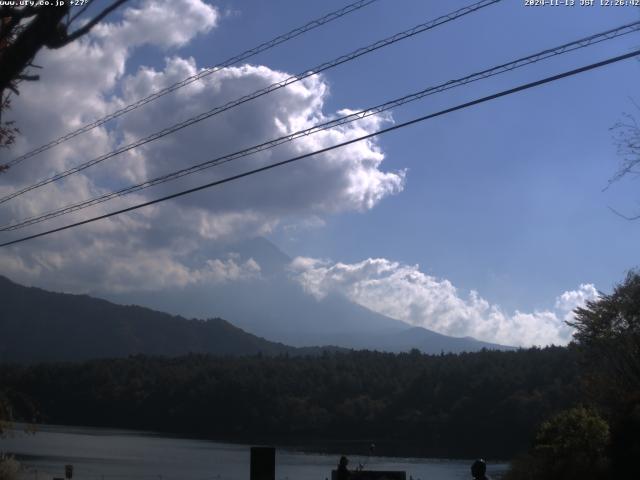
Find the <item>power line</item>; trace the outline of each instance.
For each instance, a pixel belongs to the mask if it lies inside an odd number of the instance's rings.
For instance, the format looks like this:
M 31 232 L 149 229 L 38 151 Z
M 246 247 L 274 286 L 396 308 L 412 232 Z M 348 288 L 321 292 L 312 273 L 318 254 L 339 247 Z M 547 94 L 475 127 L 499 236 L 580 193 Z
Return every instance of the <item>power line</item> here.
M 640 30 L 640 21 L 621 26 L 530 55 L 444 83 L 426 88 L 420 91 L 344 116 L 256 145 L 185 168 L 127 187 L 24 219 L 0 227 L 0 231 L 12 231 L 77 211 L 160 184 L 266 150 L 302 137 L 350 123 L 441 92 L 500 74 L 560 55 Z
M 316 155 L 320 154 L 383 134 L 437 117 L 522 91 L 608 65 L 640 55 L 640 48 L 629 53 L 621 55 L 532 82 L 528 83 L 443 110 L 429 114 L 353 139 L 321 149 L 235 175 L 159 198 L 102 215 L 91 218 L 0 244 L 0 247 L 4 247 L 69 229 L 129 212 L 148 206 L 179 197 L 246 177 L 282 166 Z
M 300 81 L 306 78 L 355 59 L 359 57 L 449 22 L 499 2 L 503 0 L 483 0 L 462 8 L 433 20 L 417 25 L 410 29 L 403 31 L 325 63 L 297 75 L 291 76 L 282 81 L 274 83 L 264 88 L 188 119 L 184 121 L 154 133 L 127 145 L 83 163 L 53 176 L 30 185 L 0 198 L 0 204 L 6 202 L 23 194 L 81 171 L 120 154 L 164 137 L 230 109 Z
M 317 19 L 311 21 L 304 25 L 272 39 L 212 67 L 207 68 L 191 76 L 155 92 L 139 100 L 64 135 L 52 141 L 22 155 L 8 162 L 6 166 L 13 166 L 54 147 L 68 140 L 91 130 L 157 99 L 225 68 L 248 59 L 256 55 L 295 38 L 309 31 L 338 19 L 346 15 L 378 1 L 379 0 L 359 0 Z

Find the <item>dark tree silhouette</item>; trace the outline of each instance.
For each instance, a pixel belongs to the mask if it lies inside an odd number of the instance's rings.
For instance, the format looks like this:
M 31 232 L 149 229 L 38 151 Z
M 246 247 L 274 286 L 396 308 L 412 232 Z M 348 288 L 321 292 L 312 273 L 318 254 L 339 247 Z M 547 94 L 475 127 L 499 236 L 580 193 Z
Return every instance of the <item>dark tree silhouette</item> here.
M 611 426 L 611 438 L 610 453 L 613 478 L 640 478 L 640 466 L 637 461 L 640 450 L 640 271 L 630 271 L 624 281 L 609 295 L 602 295 L 599 300 L 588 302 L 585 307 L 576 309 L 576 320 L 570 323 L 577 329 L 574 337 L 584 356 L 584 378 L 592 399 L 605 414 Z
M 0 439 L 4 435 L 6 430 L 11 426 L 9 422 L 11 418 L 10 406 L 5 394 L 0 390 Z
M 578 406 L 551 418 L 541 425 L 528 453 L 516 459 L 504 480 L 548 480 L 570 478 L 589 480 L 628 478 L 640 478 L 640 465 L 637 458 L 640 453 L 640 272 L 636 270 L 628 273 L 625 279 L 608 295 L 603 294 L 574 311 L 575 319 L 566 323 L 575 328 L 573 345 L 568 346 L 579 354 L 579 382 L 582 386 L 581 404 L 586 404 L 588 408 Z
M 581 346 L 591 373 L 591 379 L 597 387 L 597 392 L 604 397 L 601 401 L 614 407 L 620 403 L 629 401 L 629 397 L 638 396 L 640 389 L 640 271 L 630 271 L 623 282 L 615 288 L 611 295 L 601 295 L 599 299 L 587 302 L 586 306 L 575 310 L 575 320 L 567 323 L 577 329 L 573 339 Z
M 529 452 L 513 461 L 505 480 L 562 480 L 566 479 L 601 480 L 608 478 L 608 465 L 606 453 L 609 442 L 609 425 L 594 410 L 582 407 L 576 407 L 560 412 L 541 424 Z

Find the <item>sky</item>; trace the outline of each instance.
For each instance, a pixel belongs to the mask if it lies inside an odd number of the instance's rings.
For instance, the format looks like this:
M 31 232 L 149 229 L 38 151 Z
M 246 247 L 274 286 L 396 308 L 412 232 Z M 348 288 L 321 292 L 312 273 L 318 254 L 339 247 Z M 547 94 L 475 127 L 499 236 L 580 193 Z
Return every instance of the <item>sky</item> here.
M 639 101 L 640 61 L 630 60 L 466 109 L 263 174 L 87 226 L 0 250 L 0 273 L 20 282 L 60 291 L 95 293 L 153 291 L 235 282 L 261 277 L 261 267 L 254 259 L 210 258 L 208 247 L 262 234 L 293 258 L 290 276 L 318 299 L 334 290 L 377 312 L 447 334 L 520 345 L 567 343 L 572 333 L 564 323 L 575 307 L 611 289 L 640 261 L 640 224 L 613 214 L 611 208 L 630 215 L 640 211 L 638 179 L 626 178 L 603 191 L 621 163 L 610 130 Z M 0 208 L 0 223 L 4 224 L 181 168 L 430 86 L 640 19 L 638 7 L 526 6 L 521 0 L 506 0 L 258 99 L 6 203 Z M 0 160 L 9 160 L 94 119 L 345 5 L 346 1 L 300 2 L 291 0 L 263 1 L 136 0 L 94 29 L 90 35 L 58 51 L 42 51 L 34 63 L 43 66 L 40 82 L 24 83 L 10 113 L 23 133 Z M 249 63 L 228 68 L 12 168 L 0 178 L 0 194 L 6 194 L 213 107 L 218 106 L 368 44 L 471 3 L 382 0 L 251 59 Z M 1 234 L 3 241 L 115 209 L 333 144 L 495 92 L 639 48 L 640 35 L 635 33 L 493 78 L 442 93 L 393 111 L 275 148 L 269 151 L 18 232 Z

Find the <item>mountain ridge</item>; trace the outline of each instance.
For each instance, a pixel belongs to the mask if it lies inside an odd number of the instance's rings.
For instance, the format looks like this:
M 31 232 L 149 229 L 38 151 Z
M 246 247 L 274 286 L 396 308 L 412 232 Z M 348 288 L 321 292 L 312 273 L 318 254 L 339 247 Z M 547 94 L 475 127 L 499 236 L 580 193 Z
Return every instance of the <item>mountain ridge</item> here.
M 88 295 L 52 292 L 35 287 L 22 286 L 0 275 L 0 297 L 3 307 L 0 317 L 0 361 L 22 362 L 59 361 L 74 361 L 101 358 L 116 358 L 139 354 L 170 356 L 177 356 L 189 353 L 206 353 L 220 355 L 286 354 L 291 355 L 317 354 L 327 350 L 337 350 L 333 347 L 317 348 L 298 348 L 267 340 L 247 332 L 220 318 L 212 318 L 205 320 L 189 319 L 135 305 L 121 305 Z
M 332 293 L 319 300 L 305 292 L 303 286 L 292 278 L 289 268 L 292 258 L 263 236 L 231 244 L 215 246 L 203 254 L 210 258 L 234 258 L 241 263 L 253 259 L 261 268 L 260 278 L 211 286 L 191 286 L 187 289 L 180 289 L 158 292 L 133 292 L 129 294 L 106 295 L 117 303 L 141 303 L 152 308 L 193 317 L 204 318 L 212 312 L 245 330 L 271 340 L 299 347 L 322 344 L 350 348 L 400 352 L 416 348 L 426 353 L 476 351 L 483 348 L 504 350 L 512 348 L 467 337 L 451 337 L 380 314 L 354 302 L 339 293 Z M 246 300 L 250 291 L 250 301 Z
M 271 311 L 254 295 L 245 314 L 255 316 L 249 326 L 263 323 L 262 331 L 249 330 L 245 324 L 229 321 L 218 316 L 205 319 L 189 318 L 130 303 L 124 304 L 84 294 L 61 293 L 20 285 L 0 275 L 0 297 L 3 307 L 0 317 L 0 361 L 32 362 L 47 361 L 73 361 L 100 358 L 116 358 L 139 354 L 156 355 L 173 357 L 190 353 L 202 353 L 218 355 L 315 355 L 325 351 L 360 349 L 399 352 L 416 348 L 426 353 L 476 351 L 484 348 L 504 350 L 510 348 L 473 339 L 450 337 L 419 327 L 412 326 L 370 311 L 339 296 L 329 297 L 320 303 L 310 296 L 294 293 L 302 287 L 291 284 L 275 298 L 275 304 L 286 299 L 287 295 L 296 296 L 298 304 L 292 314 L 303 315 L 319 326 L 316 331 L 298 332 L 297 342 L 290 344 L 269 333 L 270 328 L 277 330 L 270 321 L 283 310 Z M 322 331 L 323 316 L 331 317 L 331 329 Z M 267 297 L 273 293 L 268 288 L 260 294 Z M 351 327 L 340 331 L 342 325 Z

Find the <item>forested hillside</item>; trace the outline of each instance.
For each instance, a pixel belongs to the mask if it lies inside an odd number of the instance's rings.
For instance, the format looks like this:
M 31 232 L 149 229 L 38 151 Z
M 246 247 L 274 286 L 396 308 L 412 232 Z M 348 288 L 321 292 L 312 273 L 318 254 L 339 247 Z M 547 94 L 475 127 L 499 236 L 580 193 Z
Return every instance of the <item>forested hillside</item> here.
M 31 362 L 61 360 L 78 361 L 97 358 L 125 357 L 129 355 L 140 354 L 175 356 L 190 353 L 206 353 L 219 355 L 284 354 L 301 354 L 319 352 L 315 348 L 297 349 L 250 334 L 222 319 L 192 320 L 137 306 L 124 306 L 88 296 L 56 293 L 36 288 L 24 287 L 0 276 L 0 301 L 2 308 L 0 315 L 0 361 Z
M 336 353 L 313 357 L 219 357 L 192 355 L 172 359 L 137 356 L 126 359 L 100 360 L 77 364 L 46 364 L 34 366 L 0 366 L 0 382 L 13 392 L 20 392 L 34 404 L 23 403 L 22 411 L 37 412 L 39 422 L 147 429 L 226 440 L 285 443 L 326 448 L 355 450 L 375 442 L 380 454 L 471 457 L 478 456 L 509 458 L 526 448 L 536 426 L 551 414 L 573 404 L 577 399 L 579 386 L 575 351 L 567 348 L 552 347 L 508 352 L 488 351 L 456 355 L 393 354 L 369 352 Z

